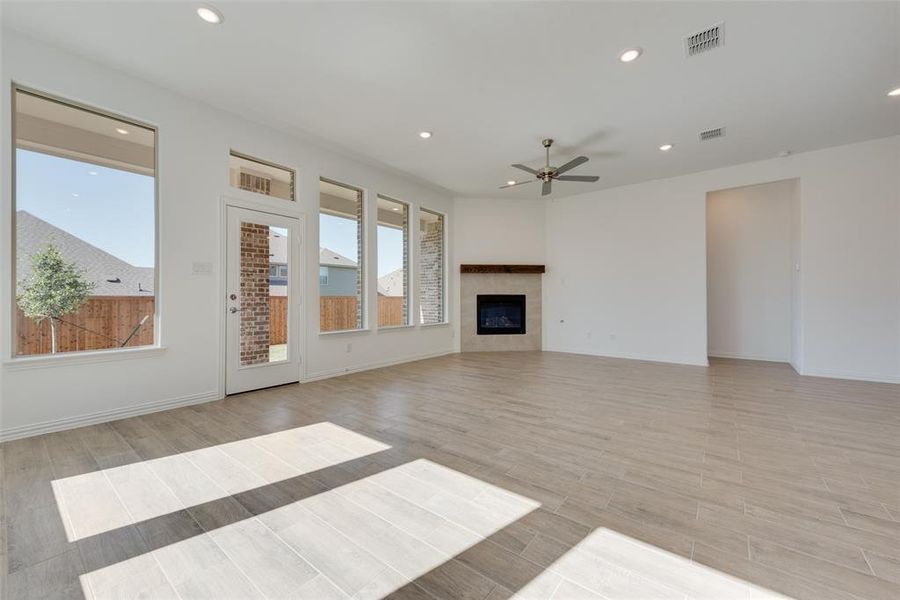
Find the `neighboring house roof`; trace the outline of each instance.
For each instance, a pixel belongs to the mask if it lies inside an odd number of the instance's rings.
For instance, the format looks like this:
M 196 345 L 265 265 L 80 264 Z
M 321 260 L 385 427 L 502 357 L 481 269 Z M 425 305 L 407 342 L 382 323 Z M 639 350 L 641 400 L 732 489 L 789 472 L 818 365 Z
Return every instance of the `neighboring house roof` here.
M 154 288 L 154 269 L 149 267 L 136 267 L 49 223 L 25 211 L 16 211 L 16 240 L 17 284 L 28 277 L 31 271 L 30 257 L 51 243 L 58 248 L 65 259 L 74 263 L 83 270 L 87 279 L 96 283 L 91 296 L 150 296 Z M 116 280 L 120 283 L 112 283 L 107 280 Z
M 320 247 L 320 266 L 349 267 L 356 268 L 357 264 L 355 261 L 324 247 Z
M 385 296 L 404 296 L 404 270 L 400 268 L 383 276 L 378 279 L 378 294 Z

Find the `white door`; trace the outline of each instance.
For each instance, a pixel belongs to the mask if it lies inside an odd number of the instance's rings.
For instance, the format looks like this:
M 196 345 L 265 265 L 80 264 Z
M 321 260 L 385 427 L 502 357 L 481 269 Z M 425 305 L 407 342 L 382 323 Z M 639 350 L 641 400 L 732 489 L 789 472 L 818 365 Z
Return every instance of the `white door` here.
M 299 219 L 249 209 L 227 206 L 226 268 L 226 393 L 231 394 L 298 381 L 300 377 L 300 274 L 300 246 L 302 230 Z

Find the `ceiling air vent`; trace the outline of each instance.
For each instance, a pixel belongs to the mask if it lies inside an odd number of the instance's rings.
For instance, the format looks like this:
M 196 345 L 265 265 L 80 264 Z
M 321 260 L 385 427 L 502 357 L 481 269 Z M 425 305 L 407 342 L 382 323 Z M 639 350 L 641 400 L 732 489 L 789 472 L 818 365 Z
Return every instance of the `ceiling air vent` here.
M 699 137 L 700 141 L 709 141 L 707 140 L 723 137 L 725 134 L 725 127 L 718 127 L 716 128 L 708 129 L 700 132 Z
M 684 38 L 685 56 L 690 57 L 724 46 L 724 21 L 687 36 Z

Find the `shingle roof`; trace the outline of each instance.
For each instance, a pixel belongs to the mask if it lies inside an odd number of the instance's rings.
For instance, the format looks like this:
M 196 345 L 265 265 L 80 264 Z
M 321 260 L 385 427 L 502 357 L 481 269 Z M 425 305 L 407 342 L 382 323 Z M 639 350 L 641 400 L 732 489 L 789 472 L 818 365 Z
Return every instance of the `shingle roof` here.
M 57 247 L 65 259 L 78 265 L 85 273 L 86 278 L 96 283 L 91 295 L 98 296 L 150 296 L 154 288 L 154 269 L 147 267 L 136 267 L 45 221 L 25 211 L 19 210 L 16 214 L 16 241 L 17 283 L 28 277 L 31 271 L 30 257 L 47 245 L 51 243 Z M 107 280 L 117 280 L 121 282 L 113 283 Z
M 358 265 L 355 261 L 329 249 L 324 247 L 320 247 L 320 265 L 325 266 L 355 267 Z
M 403 296 L 404 272 L 402 267 L 383 276 L 378 279 L 378 294 L 385 296 Z

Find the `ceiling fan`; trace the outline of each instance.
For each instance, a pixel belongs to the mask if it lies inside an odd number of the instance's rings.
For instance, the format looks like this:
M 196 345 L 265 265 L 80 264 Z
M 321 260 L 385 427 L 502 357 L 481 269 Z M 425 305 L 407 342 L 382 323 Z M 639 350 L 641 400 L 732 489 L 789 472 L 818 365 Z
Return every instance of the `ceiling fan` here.
M 549 154 L 550 148 L 553 143 L 554 139 L 546 139 L 541 140 L 546 152 L 546 163 L 543 168 L 536 170 L 521 164 L 513 164 L 512 167 L 525 171 L 535 176 L 535 180 L 530 180 L 510 183 L 499 188 L 502 189 L 531 183 L 536 180 L 543 180 L 542 191 L 542 195 L 547 195 L 551 193 L 552 184 L 553 180 L 564 181 L 593 182 L 599 181 L 599 176 L 561 175 L 564 173 L 588 161 L 588 157 L 580 156 L 559 167 L 551 167 L 549 161 Z

